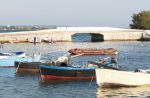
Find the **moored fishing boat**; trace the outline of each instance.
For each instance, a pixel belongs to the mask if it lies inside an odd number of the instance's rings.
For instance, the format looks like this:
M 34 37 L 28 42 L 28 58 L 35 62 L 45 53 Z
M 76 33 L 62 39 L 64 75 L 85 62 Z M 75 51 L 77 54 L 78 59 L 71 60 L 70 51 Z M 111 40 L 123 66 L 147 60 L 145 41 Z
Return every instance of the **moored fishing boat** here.
M 38 62 L 32 61 L 31 62 L 27 61 L 15 61 L 16 74 L 17 73 L 25 73 L 30 72 L 31 73 L 35 73 L 39 72 L 39 65 L 44 65 L 42 64 L 47 65 L 51 65 L 51 62 L 47 62 L 39 61 Z
M 39 65 L 50 65 L 48 66 L 53 65 L 61 65 L 59 64 L 64 65 L 68 65 L 68 62 L 69 58 L 65 56 L 61 56 L 63 57 L 60 57 L 56 59 L 50 61 L 48 60 L 43 60 L 37 59 L 39 60 L 25 61 L 15 61 L 16 74 L 17 73 L 27 73 L 25 72 L 37 73 L 39 70 Z M 38 55 L 35 55 L 34 58 L 35 59 L 39 58 Z
M 102 64 L 93 62 L 91 64 L 91 62 L 81 67 L 78 67 L 68 66 L 67 63 L 64 62 L 58 63 L 60 65 L 57 65 L 57 62 L 56 65 L 47 66 L 43 65 L 42 64 L 39 68 L 40 74 L 42 81 L 57 80 L 62 80 L 66 81 L 71 80 L 86 80 L 95 79 L 95 69 L 98 68 L 105 68 L 118 70 L 118 69 L 117 65 L 110 62 L 105 61 L 105 62 L 100 63 Z
M 86 48 L 88 49 L 84 48 L 79 49 L 81 48 L 75 48 L 73 49 L 69 49 L 71 50 L 67 51 L 73 55 L 83 54 L 84 55 L 105 55 L 112 54 L 116 54 L 117 50 L 118 49 L 113 48 L 103 49 L 98 49 Z
M 96 82 L 99 87 L 108 87 L 106 88 L 111 87 L 133 87 L 145 85 L 150 85 L 150 74 L 141 72 L 136 72 L 120 71 L 108 69 L 96 69 Z
M 39 68 L 40 72 L 40 76 L 42 80 L 42 81 L 46 81 L 61 80 L 65 81 L 78 80 L 90 80 L 95 78 L 95 68 L 86 68 L 82 67 L 84 68 L 80 67 L 81 68 L 75 67 L 67 67 L 53 66 L 49 66 L 41 65 Z

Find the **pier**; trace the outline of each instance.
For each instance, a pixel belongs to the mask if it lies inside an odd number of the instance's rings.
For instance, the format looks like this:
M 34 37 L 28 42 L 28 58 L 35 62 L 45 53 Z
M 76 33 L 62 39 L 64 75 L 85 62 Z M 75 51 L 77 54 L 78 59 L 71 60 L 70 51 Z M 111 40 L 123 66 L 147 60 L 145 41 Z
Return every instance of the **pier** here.
M 91 35 L 91 41 L 127 41 L 132 40 L 130 41 L 140 40 L 144 39 L 145 32 L 149 32 L 145 30 L 127 29 L 116 28 L 104 27 L 59 27 L 55 29 L 40 30 L 36 31 L 32 31 L 14 32 L 4 33 L 0 33 L 0 42 L 10 42 L 12 40 L 16 40 L 20 42 L 27 42 L 27 39 L 30 37 L 34 37 L 36 36 L 42 39 L 46 37 L 48 37 L 54 39 L 56 41 L 72 41 L 72 36 L 76 34 L 83 34 L 87 33 Z M 147 37 L 146 37 L 149 41 L 150 37 L 149 36 Z M 148 35 L 150 35 L 150 34 L 146 34 Z

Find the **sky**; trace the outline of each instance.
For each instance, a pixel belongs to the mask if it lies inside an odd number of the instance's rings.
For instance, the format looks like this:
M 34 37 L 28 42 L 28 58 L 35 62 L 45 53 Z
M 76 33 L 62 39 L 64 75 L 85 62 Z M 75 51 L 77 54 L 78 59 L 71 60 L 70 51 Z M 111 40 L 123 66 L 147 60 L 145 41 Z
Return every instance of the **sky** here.
M 114 27 L 129 28 L 129 24 L 133 23 L 132 22 L 132 18 L 131 16 L 135 13 L 137 13 L 144 10 L 150 10 L 150 0 L 0 0 L 0 25 L 49 25 L 70 26 L 93 26 L 110 27 Z

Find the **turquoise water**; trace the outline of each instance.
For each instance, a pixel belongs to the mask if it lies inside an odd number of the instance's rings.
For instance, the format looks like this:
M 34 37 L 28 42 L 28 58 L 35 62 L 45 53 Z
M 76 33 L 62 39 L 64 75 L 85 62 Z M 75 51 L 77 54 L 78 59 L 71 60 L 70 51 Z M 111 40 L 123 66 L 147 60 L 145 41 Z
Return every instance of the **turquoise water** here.
M 139 98 L 143 97 L 148 98 L 150 97 L 150 87 L 125 88 L 115 89 L 101 89 L 97 88 L 95 80 L 84 82 L 83 81 L 75 82 L 43 83 L 39 82 L 38 76 L 26 75 L 16 75 L 15 73 L 15 69 L 11 68 L 0 68 L 0 97 L 3 98 L 106 98 L 119 98 Z M 27 53 L 28 54 L 32 53 L 32 51 L 37 51 L 41 52 L 42 56 L 42 59 L 49 60 L 51 60 L 58 57 L 69 53 L 66 51 L 72 48 L 108 48 L 112 47 L 117 49 L 118 51 L 118 56 L 117 54 L 118 62 L 119 66 L 124 70 L 135 70 L 136 68 L 149 69 L 150 69 L 150 42 L 127 41 L 119 41 L 117 42 L 94 42 L 96 43 L 88 42 L 62 42 L 51 44 L 45 43 L 37 44 L 36 50 L 33 45 L 34 44 L 28 43 L 20 43 L 10 44 L 8 43 L 4 44 L 4 48 L 0 50 L 1 51 L 5 52 L 18 51 L 23 51 Z M 72 58 L 70 62 L 71 63 L 75 66 L 81 66 L 87 62 L 88 61 L 97 61 L 101 58 L 106 57 L 108 56 L 100 56 L 96 55 L 98 56 L 83 56 Z

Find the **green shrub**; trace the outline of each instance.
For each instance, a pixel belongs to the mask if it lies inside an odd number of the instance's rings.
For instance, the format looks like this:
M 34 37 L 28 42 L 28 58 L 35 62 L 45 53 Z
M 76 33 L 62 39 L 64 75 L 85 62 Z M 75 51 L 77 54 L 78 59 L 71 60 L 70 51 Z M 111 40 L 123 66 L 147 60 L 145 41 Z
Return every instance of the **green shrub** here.
M 130 24 L 130 28 L 135 29 L 139 29 L 150 30 L 150 11 L 142 11 L 137 14 L 133 14 L 132 19 L 132 24 Z

